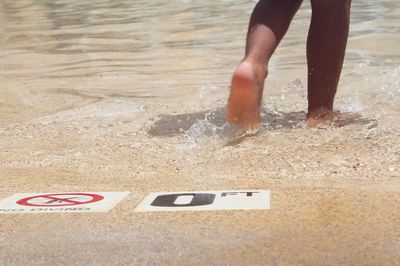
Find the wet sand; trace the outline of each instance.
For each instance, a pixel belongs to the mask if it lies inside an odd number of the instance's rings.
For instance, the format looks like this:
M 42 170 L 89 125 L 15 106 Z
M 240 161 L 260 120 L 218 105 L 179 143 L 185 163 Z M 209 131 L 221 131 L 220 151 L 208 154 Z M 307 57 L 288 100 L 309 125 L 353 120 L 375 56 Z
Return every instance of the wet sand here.
M 373 20 L 369 26 L 380 26 L 381 32 L 363 32 L 362 15 L 356 16 L 336 103 L 338 110 L 359 112 L 363 117 L 340 127 L 303 128 L 306 105 L 306 71 L 304 63 L 304 38 L 298 31 L 309 14 L 305 5 L 277 54 L 264 94 L 263 127 L 255 136 L 233 138 L 227 134 L 224 115 L 230 75 L 241 55 L 248 14 L 254 3 L 244 1 L 215 18 L 216 22 L 228 21 L 213 28 L 201 23 L 204 14 L 216 14 L 228 4 L 209 3 L 205 5 L 172 1 L 162 7 L 169 12 L 178 11 L 159 30 L 159 36 L 139 31 L 142 21 L 124 15 L 124 5 L 113 7 L 122 17 L 115 20 L 122 25 L 114 25 L 111 17 L 97 29 L 98 20 L 112 7 L 97 2 L 89 15 L 93 24 L 70 20 L 58 13 L 60 27 L 42 29 L 47 23 L 33 25 L 27 18 L 6 33 L 0 56 L 3 67 L 0 82 L 0 199 L 22 192 L 90 191 L 131 191 L 130 195 L 108 213 L 0 215 L 0 264 L 5 265 L 111 265 L 211 264 L 216 265 L 291 265 L 296 264 L 397 265 L 400 260 L 400 117 L 400 74 L 396 27 L 392 20 L 396 13 L 381 21 Z M 158 191 L 187 191 L 224 189 L 267 189 L 271 191 L 271 210 L 167 213 L 133 213 L 134 209 L 148 193 Z M 13 7 L 37 17 L 53 10 L 32 5 L 24 8 Z M 154 7 L 140 19 L 160 21 L 161 12 Z M 77 8 L 74 3 L 59 8 L 62 12 Z M 231 22 L 241 30 L 222 31 Z M 0 11 L 9 11 L 13 2 L 7 1 Z M 228 37 L 233 38 L 228 50 L 224 48 Z M 178 22 L 188 20 L 194 25 L 185 26 Z M 143 47 L 147 42 L 152 48 L 152 52 Z M 399 4 L 387 0 L 387 7 Z M 13 21 L 1 15 L 0 20 Z M 68 34 L 79 34 L 76 40 Z

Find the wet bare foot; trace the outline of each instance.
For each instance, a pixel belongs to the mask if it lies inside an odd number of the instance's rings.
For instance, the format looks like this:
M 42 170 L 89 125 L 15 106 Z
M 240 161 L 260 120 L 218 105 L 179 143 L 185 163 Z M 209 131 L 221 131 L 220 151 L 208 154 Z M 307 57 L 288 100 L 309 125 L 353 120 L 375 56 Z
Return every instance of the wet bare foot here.
M 327 124 L 332 125 L 336 127 L 341 127 L 350 124 L 354 122 L 361 117 L 361 115 L 357 113 L 347 112 L 341 113 L 337 111 L 328 110 L 328 109 L 323 107 L 313 111 L 310 111 L 307 115 L 306 119 L 306 123 L 307 127 L 315 127 L 321 124 Z
M 246 62 L 241 62 L 233 74 L 230 95 L 228 100 L 227 117 L 228 122 L 233 123 L 244 128 L 255 128 L 259 126 L 261 122 L 260 115 L 260 109 L 262 93 L 263 82 L 265 75 L 262 79 L 258 78 L 259 75 L 251 64 Z

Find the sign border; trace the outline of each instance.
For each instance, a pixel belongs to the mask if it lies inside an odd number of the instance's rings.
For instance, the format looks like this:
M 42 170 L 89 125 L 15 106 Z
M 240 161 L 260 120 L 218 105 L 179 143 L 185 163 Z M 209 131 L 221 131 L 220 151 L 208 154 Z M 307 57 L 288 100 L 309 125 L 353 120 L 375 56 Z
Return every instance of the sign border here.
M 132 192 L 126 191 L 98 192 L 86 191 L 73 192 L 68 191 L 70 192 L 57 192 L 23 193 L 16 193 L 6 198 L 0 200 L 0 214 L 21 214 L 44 213 L 77 213 L 92 212 L 90 213 L 108 212 L 128 196 Z M 55 205 L 49 206 L 26 206 L 17 204 L 17 201 L 24 199 L 45 195 L 49 195 L 52 194 L 95 194 L 103 197 L 103 199 L 99 201 L 81 204 L 56 206 Z
M 270 210 L 270 197 L 271 193 L 270 190 L 258 190 L 254 189 L 242 190 L 228 190 L 221 190 L 199 191 L 187 191 L 165 192 L 150 192 L 137 206 L 134 210 L 134 212 L 164 212 L 195 211 L 223 211 L 246 210 Z M 232 193 L 262 192 L 261 196 L 263 201 L 265 201 L 264 206 L 252 207 L 243 206 L 239 207 L 222 207 L 214 208 L 216 207 L 210 208 L 210 205 L 199 206 L 191 207 L 182 206 L 170 207 L 160 207 L 151 205 L 158 196 L 163 195 L 186 194 L 190 194 L 197 193 L 201 194 L 214 193 L 225 193 L 223 192 Z M 215 203 L 213 202 L 211 206 Z

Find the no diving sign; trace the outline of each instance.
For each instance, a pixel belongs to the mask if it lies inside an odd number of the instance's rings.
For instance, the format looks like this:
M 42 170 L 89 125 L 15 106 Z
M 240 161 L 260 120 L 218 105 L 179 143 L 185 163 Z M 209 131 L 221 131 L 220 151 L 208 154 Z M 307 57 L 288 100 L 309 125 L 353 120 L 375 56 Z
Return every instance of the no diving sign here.
M 135 210 L 137 212 L 155 212 L 178 211 L 197 211 L 220 210 L 245 210 L 266 209 L 270 209 L 270 194 L 268 190 L 227 190 L 225 191 L 206 191 L 184 192 L 164 192 L 150 193 L 139 205 Z
M 44 194 L 23 198 L 15 202 L 20 205 L 32 207 L 51 207 L 72 206 L 97 202 L 103 200 L 104 196 L 98 194 L 86 193 L 57 193 L 53 194 Z
M 108 212 L 117 204 L 129 194 L 129 192 L 69 192 L 67 193 L 23 193 L 15 194 L 7 198 L 0 202 L 0 214 L 5 213 L 15 214 L 16 213 L 35 213 L 84 212 Z

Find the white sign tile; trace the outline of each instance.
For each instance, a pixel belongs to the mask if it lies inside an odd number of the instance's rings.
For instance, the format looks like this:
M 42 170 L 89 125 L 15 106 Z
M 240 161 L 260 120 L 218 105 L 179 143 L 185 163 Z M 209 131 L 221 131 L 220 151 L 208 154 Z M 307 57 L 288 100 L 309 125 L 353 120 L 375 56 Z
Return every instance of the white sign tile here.
M 0 214 L 36 213 L 59 213 L 82 212 L 108 212 L 117 204 L 127 196 L 131 192 L 55 192 L 53 193 L 21 193 L 15 194 L 1 201 L 0 202 Z
M 151 193 L 139 204 L 135 210 L 135 212 L 155 212 L 178 211 L 198 211 L 221 210 L 245 210 L 266 209 L 270 209 L 270 192 L 267 190 L 222 190 L 220 191 L 205 191 L 183 192 L 159 192 Z

